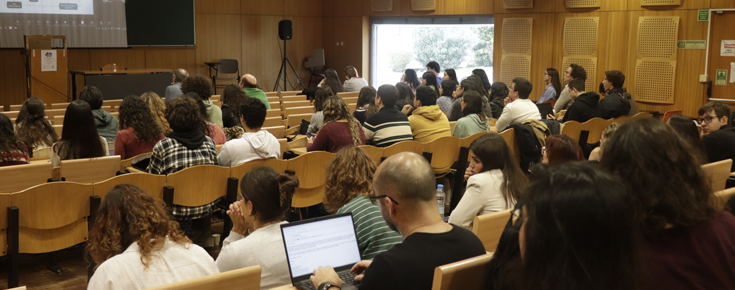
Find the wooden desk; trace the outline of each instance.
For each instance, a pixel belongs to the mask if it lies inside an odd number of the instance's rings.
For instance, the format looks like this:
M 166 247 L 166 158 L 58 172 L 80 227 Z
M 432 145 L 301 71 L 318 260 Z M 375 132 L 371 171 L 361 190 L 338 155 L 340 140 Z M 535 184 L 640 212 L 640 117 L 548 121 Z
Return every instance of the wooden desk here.
M 76 100 L 77 96 L 77 75 L 81 75 L 85 81 L 85 85 L 89 85 L 87 82 L 87 76 L 118 76 L 133 75 L 156 74 L 168 74 L 166 85 L 159 89 L 155 90 L 146 90 L 146 87 L 140 87 L 141 84 L 137 78 L 131 82 L 123 82 L 119 85 L 132 88 L 139 88 L 140 92 L 134 94 L 140 95 L 147 91 L 153 91 L 160 94 L 162 98 L 166 87 L 166 86 L 170 85 L 172 78 L 172 69 L 138 69 L 116 70 L 108 70 L 104 71 L 100 70 L 71 70 L 69 71 L 72 77 L 72 92 L 73 100 Z M 101 89 L 102 92 L 106 99 L 123 99 L 120 97 L 108 97 L 107 94 L 113 93 L 109 89 L 106 91 Z

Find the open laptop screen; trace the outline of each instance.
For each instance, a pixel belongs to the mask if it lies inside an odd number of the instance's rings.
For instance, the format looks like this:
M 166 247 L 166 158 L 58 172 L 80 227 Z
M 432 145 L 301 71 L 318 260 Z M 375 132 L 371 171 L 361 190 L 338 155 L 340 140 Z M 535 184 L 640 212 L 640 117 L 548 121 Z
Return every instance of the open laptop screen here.
M 361 259 L 351 213 L 328 217 L 282 225 L 282 233 L 292 278 L 311 274 L 320 266 L 330 266 L 336 269 L 345 266 L 351 267 Z

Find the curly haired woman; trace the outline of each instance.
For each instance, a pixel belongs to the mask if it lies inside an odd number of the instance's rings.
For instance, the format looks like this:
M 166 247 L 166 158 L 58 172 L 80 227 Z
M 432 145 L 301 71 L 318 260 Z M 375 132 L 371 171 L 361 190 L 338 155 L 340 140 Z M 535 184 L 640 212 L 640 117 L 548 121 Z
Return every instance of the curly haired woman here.
M 45 118 L 45 106 L 42 100 L 36 97 L 31 97 L 25 101 L 16 120 L 16 127 L 15 129 L 17 138 L 29 146 L 29 151 L 47 148 L 52 146 L 56 142 L 59 137 L 49 121 Z
M 108 192 L 100 206 L 97 217 L 89 235 L 90 238 L 86 248 L 93 260 L 99 265 L 88 285 L 88 289 L 144 289 L 219 273 L 213 259 L 205 250 L 194 244 L 182 234 L 176 222 L 169 217 L 163 205 L 149 194 L 136 186 L 128 184 L 122 184 L 116 186 Z
M 145 92 L 140 98 L 147 104 L 150 109 L 153 116 L 156 122 L 161 129 L 163 134 L 166 135 L 173 131 L 165 117 L 166 107 L 163 101 L 160 96 L 153 92 Z
M 124 98 L 119 111 L 119 130 L 115 139 L 115 155 L 120 155 L 122 160 L 142 154 L 151 152 L 156 143 L 165 137 L 156 123 L 152 114 L 146 103 L 142 99 L 137 96 L 132 95 Z
M 343 147 L 353 145 L 364 145 L 366 137 L 360 125 L 358 120 L 353 117 L 343 99 L 337 96 L 332 96 L 325 101 L 323 106 L 324 120 L 325 125 L 321 129 L 317 138 L 309 138 L 307 147 L 307 151 L 326 151 L 334 153 Z
M 395 244 L 399 244 L 404 240 L 399 233 L 390 229 L 383 218 L 378 207 L 370 202 L 368 197 L 373 191 L 373 179 L 376 167 L 373 161 L 363 149 L 355 146 L 348 146 L 339 151 L 334 160 L 328 165 L 326 173 L 324 205 L 328 212 L 337 214 L 352 212 L 355 225 L 360 252 L 363 260 L 373 258 L 377 255 L 392 248 Z

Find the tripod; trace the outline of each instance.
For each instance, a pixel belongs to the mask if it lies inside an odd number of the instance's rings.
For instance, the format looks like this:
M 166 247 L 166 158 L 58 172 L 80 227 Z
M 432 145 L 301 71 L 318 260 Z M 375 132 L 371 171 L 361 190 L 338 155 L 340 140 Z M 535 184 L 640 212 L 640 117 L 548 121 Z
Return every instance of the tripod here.
M 287 91 L 287 81 L 291 86 L 292 90 L 294 90 L 294 86 L 288 81 L 287 74 L 287 69 L 286 65 L 288 65 L 297 79 L 299 84 L 301 85 L 302 89 L 304 88 L 303 84 L 299 76 L 288 59 L 286 55 L 286 39 L 283 40 L 284 44 L 283 59 L 274 87 L 273 91 L 277 91 L 280 86 L 278 85 L 282 77 L 283 79 L 283 86 L 282 91 Z

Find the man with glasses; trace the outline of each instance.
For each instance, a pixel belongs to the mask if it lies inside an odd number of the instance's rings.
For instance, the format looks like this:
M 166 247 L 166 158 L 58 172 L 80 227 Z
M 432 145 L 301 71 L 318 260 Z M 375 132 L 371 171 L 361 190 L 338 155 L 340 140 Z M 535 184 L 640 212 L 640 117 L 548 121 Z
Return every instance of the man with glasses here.
M 718 101 L 714 101 L 706 104 L 699 109 L 699 117 L 698 121 L 702 129 L 701 134 L 709 162 L 714 162 L 729 159 L 734 159 L 731 171 L 735 170 L 735 129 L 730 123 L 730 109 L 728 105 Z
M 404 237 L 404 242 L 378 255 L 372 260 L 364 260 L 356 264 L 351 270 L 360 275 L 354 279 L 360 282 L 359 290 L 376 289 L 431 289 L 435 267 L 485 254 L 485 249 L 481 241 L 471 231 L 443 222 L 437 210 L 435 195 L 435 177 L 431 166 L 422 156 L 415 153 L 405 152 L 391 156 L 382 163 L 375 172 L 374 187 L 374 194 L 370 199 L 377 204 L 388 226 L 399 233 Z M 328 290 L 341 289 L 342 281 L 331 267 L 318 268 L 310 278 L 315 286 L 328 285 L 334 286 Z
M 572 62 L 564 71 L 564 82 L 567 83 L 574 79 L 580 79 L 586 82 L 587 76 L 586 70 L 582 67 Z M 567 109 L 571 106 L 574 101 L 571 97 L 568 86 L 565 87 L 560 94 L 554 107 L 554 112 L 559 112 Z

